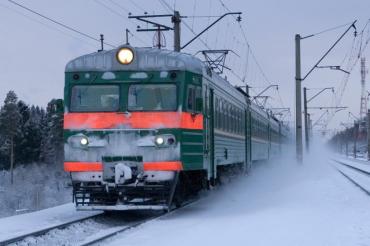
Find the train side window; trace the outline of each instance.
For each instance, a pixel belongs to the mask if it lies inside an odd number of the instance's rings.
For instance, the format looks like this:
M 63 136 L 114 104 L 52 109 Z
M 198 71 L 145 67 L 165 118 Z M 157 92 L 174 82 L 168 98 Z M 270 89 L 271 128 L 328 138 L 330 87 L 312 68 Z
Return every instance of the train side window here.
M 216 124 L 216 128 L 219 129 L 220 129 L 220 99 L 219 101 L 218 97 L 216 97 L 216 122 L 215 120 Z
M 231 111 L 230 109 L 231 117 L 231 132 L 234 133 L 235 133 L 235 110 L 234 106 L 231 106 Z
M 233 132 L 233 123 L 234 125 L 233 118 L 233 107 L 234 106 L 230 105 L 229 112 L 230 118 L 229 116 L 230 129 L 229 129 L 232 134 Z
M 227 114 L 226 103 L 227 102 L 223 101 L 223 110 L 222 108 L 223 114 L 223 118 L 222 116 L 223 120 L 223 130 L 226 131 L 227 129 L 227 118 L 226 120 Z
M 237 132 L 238 122 L 238 111 L 236 107 L 234 107 L 234 133 L 239 133 Z
M 234 133 L 238 133 L 237 129 L 238 125 L 238 111 L 236 107 L 234 107 Z
M 190 85 L 189 87 L 188 85 L 187 98 L 187 109 L 194 112 L 201 113 L 202 111 L 202 99 L 201 88 L 199 87 L 195 87 Z
M 224 131 L 227 131 L 227 104 L 225 100 L 224 102 L 224 106 L 223 113 L 224 111 L 223 119 L 224 127 Z
M 221 101 L 219 98 L 218 107 L 218 128 L 221 129 L 222 129 L 221 114 L 222 116 L 221 111 Z
M 240 134 L 241 124 L 240 119 L 241 121 L 241 112 L 238 108 L 237 113 L 237 133 Z
M 195 90 L 195 111 L 198 113 L 202 113 L 203 105 L 202 91 L 201 87 L 196 87 Z
M 243 127 L 244 129 L 243 125 L 244 111 L 242 110 L 240 110 L 240 134 L 243 135 Z
M 229 132 L 230 132 L 230 108 L 229 103 L 226 103 L 226 131 Z
M 214 114 L 214 125 L 217 130 L 218 128 L 218 103 L 219 105 L 218 99 L 219 98 L 215 97 L 215 101 Z
M 239 108 L 238 113 L 238 134 L 242 135 L 241 134 L 241 128 L 242 130 L 241 125 L 242 125 L 241 118 L 242 118 L 241 115 L 242 113 L 240 112 L 242 112 Z
M 234 126 L 233 117 L 233 107 L 230 103 L 230 110 L 229 112 L 230 116 L 229 120 L 230 124 L 230 132 L 233 133 L 233 124 Z
M 189 86 L 188 88 L 187 95 L 187 109 L 190 110 L 194 110 L 195 108 L 195 97 L 194 88 Z

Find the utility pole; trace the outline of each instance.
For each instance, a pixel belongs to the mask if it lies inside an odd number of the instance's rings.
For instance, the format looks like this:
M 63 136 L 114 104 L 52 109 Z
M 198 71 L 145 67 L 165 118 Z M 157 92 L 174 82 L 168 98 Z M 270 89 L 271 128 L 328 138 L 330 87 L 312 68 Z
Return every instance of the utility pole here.
M 310 126 L 310 121 L 309 117 L 307 104 L 319 95 L 326 90 L 331 89 L 333 93 L 334 91 L 334 87 L 329 87 L 323 88 L 309 99 L 307 97 L 307 90 L 309 90 L 309 89 L 305 87 L 303 88 L 304 94 L 304 112 L 305 130 L 305 141 L 306 149 L 307 153 L 309 151 L 310 139 L 311 135 L 308 133 L 310 133 L 309 124 Z
M 308 153 L 309 149 L 309 127 L 307 107 L 307 88 L 305 87 L 303 88 L 304 96 L 304 116 L 305 138 L 305 142 L 306 150 Z
M 368 110 L 367 115 L 367 159 L 370 160 L 370 110 Z
M 312 132 L 312 128 L 313 126 L 312 121 L 310 115 L 311 114 L 307 114 L 308 124 L 309 128 L 308 126 L 309 137 L 311 138 L 313 136 Z
M 361 123 L 362 123 L 360 127 L 363 128 L 364 126 L 362 122 L 366 120 L 365 119 L 367 111 L 367 104 L 366 85 L 366 67 L 365 63 L 366 61 L 364 57 L 362 58 L 361 59 L 361 95 L 360 114 L 360 119 Z
M 358 122 L 354 121 L 354 144 L 353 148 L 354 156 L 355 160 L 357 157 L 357 140 L 358 136 L 359 124 Z
M 296 157 L 298 162 L 301 163 L 303 158 L 302 154 L 303 150 L 302 141 L 302 126 L 301 93 L 301 81 L 302 83 L 301 74 L 301 57 L 300 46 L 301 36 L 298 34 L 296 34 L 295 39 L 295 53 L 296 69 L 296 73 L 295 77 L 296 85 L 295 84 L 296 90 Z
M 304 37 L 302 37 L 298 34 L 295 35 L 295 50 L 296 72 L 295 80 L 296 94 L 296 155 L 298 162 L 302 162 L 303 157 L 302 131 L 302 119 L 301 96 L 301 84 L 313 71 L 315 69 L 319 67 L 319 65 L 324 59 L 348 32 L 352 28 L 356 29 L 355 24 L 357 20 L 351 23 L 351 24 L 345 31 L 334 43 L 315 64 L 307 73 L 305 76 L 301 77 L 301 50 L 300 46 L 301 40 L 315 36 L 316 34 L 309 35 Z M 329 66 L 328 68 L 342 71 L 348 73 L 348 72 L 341 69 L 337 66 Z
M 174 14 L 152 15 L 147 15 L 149 14 L 144 15 L 132 16 L 130 13 L 128 18 L 134 18 L 147 24 L 154 25 L 154 28 L 142 28 L 138 25 L 137 32 L 149 32 L 156 31 L 154 32 L 168 31 L 173 30 L 174 34 L 174 51 L 179 52 L 186 47 L 218 22 L 225 17 L 229 15 L 238 15 L 237 22 L 241 22 L 241 16 L 242 12 L 228 12 L 221 16 L 207 27 L 189 41 L 185 45 L 181 46 L 181 27 L 180 29 L 181 18 L 187 17 L 180 15 L 179 11 L 174 11 Z M 173 24 L 173 27 L 168 26 L 148 19 L 159 18 L 163 17 L 170 17 Z
M 173 27 L 174 31 L 174 51 L 180 52 L 181 48 L 181 43 L 180 34 L 181 32 L 180 27 L 181 17 L 179 11 L 174 11 L 174 15 L 172 17 L 172 21 L 174 25 Z

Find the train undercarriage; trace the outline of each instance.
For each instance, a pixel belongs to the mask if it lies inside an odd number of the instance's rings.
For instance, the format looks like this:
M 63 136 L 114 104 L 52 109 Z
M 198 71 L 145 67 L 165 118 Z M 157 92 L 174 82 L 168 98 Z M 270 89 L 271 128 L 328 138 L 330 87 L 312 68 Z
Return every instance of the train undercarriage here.
M 95 182 L 73 182 L 73 195 L 74 201 L 78 210 L 163 210 L 168 211 L 175 206 L 180 207 L 184 201 L 195 195 L 202 189 L 207 187 L 205 180 L 205 172 L 201 171 L 178 171 L 174 172 L 173 179 L 159 182 L 152 182 L 136 180 L 131 183 L 122 184 Z

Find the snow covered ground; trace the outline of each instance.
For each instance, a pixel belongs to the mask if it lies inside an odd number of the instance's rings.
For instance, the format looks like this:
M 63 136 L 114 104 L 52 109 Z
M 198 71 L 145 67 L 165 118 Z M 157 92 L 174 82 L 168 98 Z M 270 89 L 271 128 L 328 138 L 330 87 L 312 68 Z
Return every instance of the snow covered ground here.
M 64 172 L 62 168 L 62 164 L 42 164 L 32 163 L 34 164 L 22 165 L 17 166 L 14 171 L 14 184 L 10 185 L 10 173 L 7 171 L 0 171 L 0 218 L 26 212 L 30 212 L 67 203 L 72 201 L 72 189 L 67 185 L 70 181 L 68 173 Z
M 150 222 L 117 236 L 103 245 L 126 245 L 130 246 L 139 245 L 174 245 L 178 246 L 187 245 L 254 245 L 294 246 L 342 245 L 370 245 L 370 198 L 346 179 L 330 165 L 330 160 L 324 154 L 315 152 L 311 158 L 302 165 L 298 165 L 295 161 L 287 159 L 279 163 L 273 163 L 257 167 L 251 176 L 242 178 L 207 194 L 204 198 L 196 203 L 162 219 Z
M 277 246 L 360 245 L 370 245 L 370 197 L 350 182 L 335 169 L 329 155 L 314 151 L 312 155 L 302 164 L 297 164 L 292 157 L 262 165 L 256 166 L 250 176 L 238 178 L 229 184 L 217 188 L 210 192 L 205 192 L 198 201 L 167 216 L 144 224 L 136 228 L 131 229 L 106 241 L 101 245 L 127 245 L 131 246 L 140 245 L 180 246 L 185 245 L 272 245 Z M 28 230 L 40 228 L 69 219 L 86 215 L 75 211 L 73 206 L 70 204 L 38 212 L 0 219 L 0 239 L 8 238 Z M 84 238 L 73 238 L 67 229 L 66 232 L 58 231 L 42 238 L 44 244 L 65 242 L 69 245 L 79 242 Z M 102 226 L 95 223 L 88 223 L 82 228 L 75 228 L 76 230 L 91 231 L 97 237 L 99 230 L 108 230 L 109 226 Z M 30 238 L 25 244 L 33 245 Z
M 0 242 L 6 240 L 46 229 L 51 227 L 56 226 L 81 219 L 89 217 L 94 214 L 98 214 L 101 212 L 77 212 L 73 203 L 67 204 L 31 213 L 8 217 L 0 219 Z

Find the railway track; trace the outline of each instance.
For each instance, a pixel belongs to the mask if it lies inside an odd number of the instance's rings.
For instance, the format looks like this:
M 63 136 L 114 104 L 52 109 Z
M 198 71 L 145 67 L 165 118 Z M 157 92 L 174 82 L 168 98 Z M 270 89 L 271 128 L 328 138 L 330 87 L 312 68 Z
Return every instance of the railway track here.
M 162 218 L 169 216 L 175 213 L 179 210 L 190 205 L 199 200 L 200 199 L 195 199 L 197 200 L 192 200 L 183 204 L 183 206 L 179 208 L 176 208 L 167 213 L 164 213 L 155 217 L 146 219 L 142 221 L 121 227 L 122 228 L 115 228 L 111 231 L 104 234 L 99 235 L 94 238 L 87 239 L 78 246 L 88 246 L 97 244 L 102 243 L 106 240 L 126 231 L 130 230 L 150 221 L 156 220 Z
M 57 225 L 52 226 L 32 232 L 23 234 L 19 236 L 8 239 L 1 241 L 0 242 L 0 246 L 8 245 L 14 243 L 21 241 L 28 237 L 36 237 L 44 235 L 53 230 L 66 228 L 71 225 L 74 224 L 89 220 L 98 217 L 103 216 L 103 214 L 97 214 L 91 216 L 78 219 L 69 221 L 68 222 Z
M 56 226 L 50 227 L 42 230 L 17 237 L 1 242 L 0 245 L 9 245 L 11 246 L 22 245 L 89 245 L 114 235 L 120 232 L 137 226 L 151 219 L 157 218 L 159 215 L 152 212 L 141 212 L 135 213 L 132 211 L 127 212 L 118 212 L 110 214 L 100 214 L 87 218 L 73 221 Z
M 100 214 L 85 218 L 72 221 L 62 224 L 12 238 L 0 242 L 0 246 L 7 245 L 78 245 L 82 246 L 93 245 L 103 242 L 105 240 L 123 232 L 137 227 L 147 222 L 167 216 L 172 214 L 180 209 L 185 207 L 195 202 L 197 200 L 193 200 L 188 202 L 181 207 L 173 210 L 167 213 L 161 212 L 144 211 L 138 212 L 131 211 L 119 213 L 119 212 L 108 214 Z
M 365 168 L 365 167 L 362 168 L 355 164 L 352 165 L 346 162 L 341 161 L 339 160 L 333 159 L 331 160 L 342 167 L 343 168 L 339 168 L 338 165 L 334 165 L 334 168 L 353 184 L 360 189 L 365 193 L 370 196 L 370 172 L 369 168 Z

